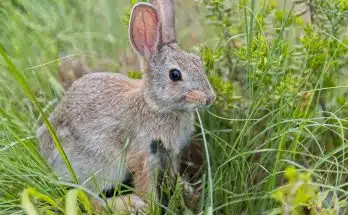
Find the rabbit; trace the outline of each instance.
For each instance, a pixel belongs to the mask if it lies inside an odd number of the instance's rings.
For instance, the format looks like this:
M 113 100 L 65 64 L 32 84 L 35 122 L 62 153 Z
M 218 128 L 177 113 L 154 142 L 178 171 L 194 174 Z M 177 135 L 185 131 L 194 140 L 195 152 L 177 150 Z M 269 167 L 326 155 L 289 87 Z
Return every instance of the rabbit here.
M 174 173 L 179 173 L 179 160 L 181 151 L 190 141 L 190 137 L 194 130 L 194 111 L 198 108 L 207 107 L 213 103 L 216 96 L 206 76 L 200 57 L 182 50 L 177 42 L 175 32 L 175 17 L 173 0 L 153 0 L 148 3 L 138 3 L 133 6 L 129 27 L 129 39 L 132 46 L 147 62 L 148 68 L 142 80 L 134 80 L 120 74 L 112 73 L 89 73 L 73 82 L 49 118 L 51 124 L 55 130 L 80 183 L 94 192 L 99 192 L 125 180 L 128 174 L 132 174 L 134 179 L 134 189 L 137 195 L 141 196 L 145 201 L 149 194 L 156 193 L 155 173 L 158 161 L 154 152 L 152 143 L 159 140 L 170 158 Z M 47 129 L 43 124 L 37 131 L 40 150 L 43 155 L 61 180 L 71 181 L 71 176 L 55 146 Z

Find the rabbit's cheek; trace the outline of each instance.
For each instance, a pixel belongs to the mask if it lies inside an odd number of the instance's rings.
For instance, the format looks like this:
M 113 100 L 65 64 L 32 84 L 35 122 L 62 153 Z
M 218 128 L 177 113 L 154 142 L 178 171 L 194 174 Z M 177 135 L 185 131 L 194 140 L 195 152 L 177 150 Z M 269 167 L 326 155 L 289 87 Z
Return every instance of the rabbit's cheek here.
M 177 102 L 182 101 L 184 98 L 184 96 L 180 90 L 178 90 L 178 86 L 174 85 L 172 86 L 171 86 L 166 90 L 168 90 L 167 93 L 168 96 L 172 101 Z M 161 94 L 165 93 L 162 90 Z

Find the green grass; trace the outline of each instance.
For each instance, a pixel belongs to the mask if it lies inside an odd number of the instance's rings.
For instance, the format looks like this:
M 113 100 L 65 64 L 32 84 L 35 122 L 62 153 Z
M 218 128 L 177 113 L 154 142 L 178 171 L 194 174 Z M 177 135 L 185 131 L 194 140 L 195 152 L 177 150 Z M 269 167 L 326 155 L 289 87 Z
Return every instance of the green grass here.
M 200 52 L 210 79 L 218 95 L 215 105 L 208 110 L 201 111 L 194 138 L 202 142 L 209 156 L 206 163 L 204 197 L 200 206 L 202 213 L 213 214 L 269 214 L 278 205 L 271 195 L 278 187 L 284 184 L 283 173 L 286 166 L 294 166 L 302 172 L 311 172 L 314 183 L 341 200 L 348 199 L 348 167 L 347 163 L 348 97 L 348 36 L 345 27 L 348 23 L 348 4 L 343 0 L 336 0 L 329 3 L 321 0 L 313 1 L 317 13 L 312 28 L 307 28 L 287 10 L 283 11 L 283 3 L 276 8 L 271 7 L 268 1 L 202 1 L 198 2 L 177 0 L 177 28 L 180 42 L 186 50 Z M 21 201 L 22 197 L 26 209 L 33 210 L 32 196 L 47 202 L 53 201 L 60 205 L 66 198 L 75 203 L 78 197 L 88 209 L 88 204 L 80 192 L 75 190 L 69 193 L 59 181 L 39 153 L 35 134 L 36 130 L 53 110 L 63 95 L 63 90 L 58 78 L 59 59 L 64 55 L 85 56 L 90 67 L 102 70 L 130 73 L 139 70 L 138 59 L 131 50 L 127 35 L 127 14 L 131 8 L 128 0 L 83 0 L 14 0 L 0 2 L 0 114 L 0 214 L 25 214 Z M 178 191 L 175 200 L 170 206 L 172 213 L 178 213 L 177 205 L 183 205 Z M 54 211 L 52 204 L 43 204 L 33 201 L 39 211 Z M 149 210 L 150 214 L 158 213 L 160 205 L 154 201 Z M 62 212 L 76 209 L 74 204 L 59 206 Z M 348 213 L 347 208 L 342 208 L 342 214 Z

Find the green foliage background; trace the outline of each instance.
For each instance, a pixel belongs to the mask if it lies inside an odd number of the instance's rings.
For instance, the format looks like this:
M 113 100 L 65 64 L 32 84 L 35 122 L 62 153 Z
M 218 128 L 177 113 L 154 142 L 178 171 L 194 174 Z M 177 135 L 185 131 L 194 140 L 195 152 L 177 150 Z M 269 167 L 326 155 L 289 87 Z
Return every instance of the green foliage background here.
M 348 0 L 311 0 L 312 24 L 308 25 L 295 15 L 290 1 L 220 0 L 209 0 L 191 1 L 177 0 L 177 29 L 180 42 L 185 49 L 201 54 L 207 73 L 217 93 L 217 100 L 214 106 L 201 113 L 210 156 L 213 186 L 211 191 L 207 188 L 201 205 L 202 211 L 209 205 L 208 192 L 213 192 L 213 214 L 270 214 L 289 204 L 297 207 L 289 197 L 285 187 L 283 194 L 273 194 L 284 184 L 283 171 L 287 166 L 296 166 L 299 172 L 311 173 L 310 181 L 294 175 L 292 183 L 305 181 L 306 189 L 314 184 L 322 189 L 315 189 L 314 194 L 300 202 L 305 209 L 294 209 L 288 213 L 278 210 L 281 214 L 306 214 L 305 210 L 312 206 L 329 209 L 339 205 L 341 214 L 348 213 L 343 204 L 335 204 L 330 198 L 342 203 L 348 196 L 348 167 L 346 159 L 348 115 L 348 35 Z M 32 187 L 37 190 L 30 193 L 40 193 L 58 202 L 62 201 L 67 192 L 41 157 L 37 149 L 36 130 L 43 121 L 37 107 L 29 95 L 33 95 L 44 114 L 49 115 L 62 96 L 63 89 L 58 80 L 59 58 L 64 55 L 84 56 L 91 68 L 125 73 L 138 78 L 140 69 L 139 61 L 130 48 L 127 36 L 127 25 L 130 8 L 136 1 L 94 0 L 9 0 L 0 2 L 0 44 L 18 71 L 14 70 L 4 58 L 0 58 L 0 214 L 24 214 L 19 197 L 25 188 Z M 36 202 L 40 211 L 56 211 L 52 204 Z M 201 129 L 197 128 L 196 139 L 202 140 Z M 29 88 L 24 88 L 18 77 L 23 77 L 24 83 Z M 324 194 L 323 201 L 312 200 Z M 325 210 L 325 214 L 331 214 L 329 210 Z M 152 207 L 150 215 L 155 213 Z

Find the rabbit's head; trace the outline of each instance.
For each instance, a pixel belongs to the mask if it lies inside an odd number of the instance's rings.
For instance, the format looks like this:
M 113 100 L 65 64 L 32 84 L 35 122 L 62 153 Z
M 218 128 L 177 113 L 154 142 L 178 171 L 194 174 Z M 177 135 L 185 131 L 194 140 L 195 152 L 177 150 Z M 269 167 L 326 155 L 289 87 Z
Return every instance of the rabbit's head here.
M 170 111 L 177 110 L 189 110 L 198 107 L 211 105 L 215 99 L 215 94 L 206 76 L 200 57 L 194 54 L 186 52 L 180 48 L 176 41 L 175 30 L 174 7 L 172 0 L 151 0 L 151 4 L 143 3 L 139 3 L 134 6 L 132 11 L 129 29 L 129 39 L 135 50 L 141 54 L 148 63 L 149 69 L 144 76 L 144 95 L 146 102 L 157 109 Z

